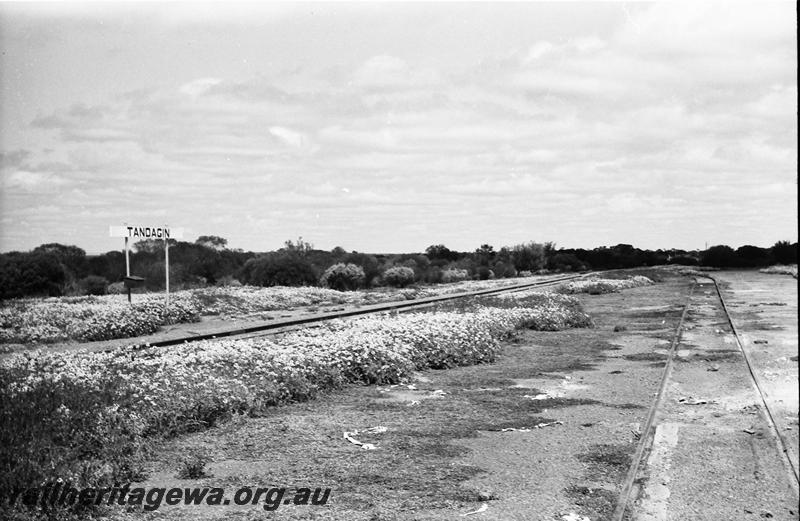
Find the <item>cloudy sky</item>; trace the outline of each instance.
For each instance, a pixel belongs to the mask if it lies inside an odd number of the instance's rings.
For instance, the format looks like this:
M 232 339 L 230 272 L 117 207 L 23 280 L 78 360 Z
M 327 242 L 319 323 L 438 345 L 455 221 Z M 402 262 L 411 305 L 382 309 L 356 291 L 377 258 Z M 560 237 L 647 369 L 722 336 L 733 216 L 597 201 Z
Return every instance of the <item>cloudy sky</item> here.
M 226 237 L 232 247 L 264 252 L 300 235 L 319 248 L 382 252 L 420 251 L 434 243 L 469 251 L 486 242 L 497 247 L 531 240 L 554 241 L 561 247 L 590 247 L 628 243 L 644 248 L 700 248 L 715 244 L 769 246 L 779 240 L 797 240 L 797 68 L 795 3 L 448 3 L 133 4 L 0 3 L 0 251 L 27 250 L 47 241 L 75 244 L 94 254 L 121 247 L 121 239 L 108 237 L 108 225 L 165 223 L 185 227 L 188 240 L 205 233 Z

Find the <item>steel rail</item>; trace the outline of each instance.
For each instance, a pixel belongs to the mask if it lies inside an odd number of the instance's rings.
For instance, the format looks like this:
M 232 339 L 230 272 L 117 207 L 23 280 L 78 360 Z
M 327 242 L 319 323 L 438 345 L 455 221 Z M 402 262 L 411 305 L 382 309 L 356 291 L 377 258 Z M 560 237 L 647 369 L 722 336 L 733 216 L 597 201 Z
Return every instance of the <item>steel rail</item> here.
M 616 521 L 622 521 L 624 517 L 638 471 L 645 456 L 651 450 L 655 432 L 655 417 L 663 402 L 665 392 L 672 370 L 675 354 L 680 341 L 683 325 L 690 306 L 691 300 L 696 284 L 692 282 L 680 319 L 673 336 L 664 370 L 656 397 L 650 408 L 645 425 L 641 433 L 637 447 L 621 490 L 611 520 Z
M 584 275 L 571 275 L 554 279 L 542 280 L 517 285 L 430 297 L 406 301 L 398 301 L 371 305 L 352 310 L 330 312 L 309 316 L 255 325 L 247 327 L 168 339 L 166 340 L 131 345 L 130 348 L 137 350 L 176 345 L 192 342 L 238 336 L 323 322 L 331 320 L 393 311 L 402 312 L 418 308 L 431 306 L 438 303 L 465 298 L 515 292 L 538 287 L 544 287 L 579 278 Z M 115 351 L 110 349 L 106 351 Z

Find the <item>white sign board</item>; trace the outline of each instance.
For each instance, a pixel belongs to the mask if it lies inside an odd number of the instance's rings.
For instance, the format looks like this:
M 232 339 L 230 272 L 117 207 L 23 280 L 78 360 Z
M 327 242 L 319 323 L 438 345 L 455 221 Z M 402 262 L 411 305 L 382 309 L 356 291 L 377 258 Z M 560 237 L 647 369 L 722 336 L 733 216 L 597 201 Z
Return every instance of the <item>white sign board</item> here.
M 111 237 L 123 237 L 141 240 L 150 239 L 179 239 L 183 238 L 183 228 L 171 228 L 164 226 L 109 226 L 109 232 Z

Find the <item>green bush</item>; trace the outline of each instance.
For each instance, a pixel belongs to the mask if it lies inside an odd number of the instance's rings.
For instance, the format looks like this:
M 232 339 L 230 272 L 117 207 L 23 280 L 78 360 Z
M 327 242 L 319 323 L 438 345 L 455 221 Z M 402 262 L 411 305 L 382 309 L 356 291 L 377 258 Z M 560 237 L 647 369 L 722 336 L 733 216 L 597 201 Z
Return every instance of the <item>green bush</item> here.
M 735 266 L 737 262 L 736 252 L 730 247 L 726 245 L 716 245 L 701 253 L 700 265 L 722 268 L 727 268 Z
M 0 255 L 0 299 L 7 299 L 28 296 L 58 296 L 63 294 L 64 285 L 67 281 L 67 273 L 55 255 L 41 252 L 22 253 L 13 252 Z
M 494 278 L 494 272 L 485 266 L 480 266 L 477 270 L 478 280 L 488 280 Z
M 218 287 L 238 287 L 242 286 L 242 283 L 231 275 L 225 275 L 217 280 L 215 284 Z
M 497 278 L 503 278 L 516 277 L 517 273 L 512 264 L 499 261 L 493 266 L 492 270 Z
M 391 286 L 403 288 L 411 284 L 415 281 L 415 273 L 412 268 L 403 266 L 389 268 L 382 275 L 383 282 Z
M 545 245 L 532 242 L 515 245 L 510 252 L 512 263 L 517 271 L 535 271 L 545 268 L 546 262 Z
M 585 266 L 574 254 L 558 253 L 553 256 L 548 260 L 547 265 L 549 269 L 559 271 L 581 271 L 587 268 Z
M 357 289 L 363 285 L 365 281 L 365 274 L 363 269 L 359 266 L 352 264 L 337 263 L 331 266 L 325 271 L 320 279 L 320 284 L 325 287 L 341 291 L 347 291 Z
M 442 271 L 442 275 L 441 280 L 444 283 L 456 282 L 465 280 L 469 279 L 469 272 L 465 269 L 449 269 Z
M 80 285 L 84 291 L 85 294 L 90 295 L 103 295 L 107 293 L 107 288 L 109 284 L 109 281 L 103 277 L 93 275 L 89 275 L 80 281 Z
M 315 285 L 317 278 L 313 265 L 303 256 L 294 251 L 282 250 L 277 252 L 268 253 L 249 260 L 245 263 L 239 276 L 239 280 L 246 284 L 266 287 L 271 286 L 292 286 Z
M 127 383 L 117 376 L 107 375 L 100 381 L 47 378 L 25 378 L 26 372 L 35 372 L 36 359 L 31 359 L 29 367 L 0 367 L 0 502 L 0 518 L 5 516 L 3 504 L 17 493 L 30 488 L 37 487 L 58 477 L 78 489 L 86 487 L 107 487 L 134 479 L 139 474 L 145 448 L 141 436 L 145 424 L 137 414 L 124 389 Z
M 127 293 L 127 289 L 125 287 L 124 282 L 116 282 L 112 283 L 107 286 L 107 294 L 123 294 Z

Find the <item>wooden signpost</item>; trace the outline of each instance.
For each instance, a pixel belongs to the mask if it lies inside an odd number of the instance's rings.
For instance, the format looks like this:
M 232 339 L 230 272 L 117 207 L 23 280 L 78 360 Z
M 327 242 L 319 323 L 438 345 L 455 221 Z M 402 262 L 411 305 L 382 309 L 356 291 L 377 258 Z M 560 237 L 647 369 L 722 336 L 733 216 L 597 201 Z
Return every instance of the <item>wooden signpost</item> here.
M 140 240 L 151 239 L 163 239 L 165 243 L 165 271 L 166 293 L 166 306 L 169 306 L 169 246 L 168 239 L 178 239 L 183 238 L 183 228 L 170 228 L 167 226 L 128 226 L 127 224 L 123 226 L 109 226 L 109 233 L 111 237 L 124 237 L 126 266 L 126 273 L 125 282 L 128 292 L 128 299 L 131 303 L 131 288 L 142 284 L 145 280 L 140 277 L 131 276 L 130 271 L 129 248 L 129 239 L 136 239 Z

